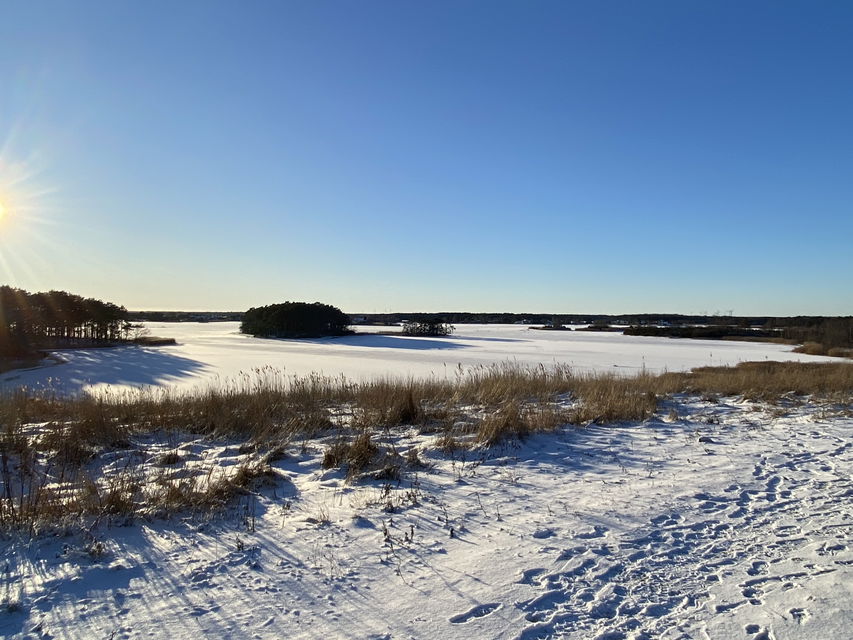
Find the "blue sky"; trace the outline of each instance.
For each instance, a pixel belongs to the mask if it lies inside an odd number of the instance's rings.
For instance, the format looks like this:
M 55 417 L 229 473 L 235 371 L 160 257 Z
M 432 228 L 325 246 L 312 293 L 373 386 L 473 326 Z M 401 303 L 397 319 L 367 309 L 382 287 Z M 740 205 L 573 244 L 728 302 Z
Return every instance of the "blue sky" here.
M 733 312 L 740 315 L 853 314 L 853 2 L 485 2 L 182 1 L 178 2 L 6 2 L 0 5 L 0 253 L 0 281 L 32 290 L 63 289 L 141 309 L 240 309 L 290 299 L 328 302 L 351 312 L 434 310 L 577 312 Z

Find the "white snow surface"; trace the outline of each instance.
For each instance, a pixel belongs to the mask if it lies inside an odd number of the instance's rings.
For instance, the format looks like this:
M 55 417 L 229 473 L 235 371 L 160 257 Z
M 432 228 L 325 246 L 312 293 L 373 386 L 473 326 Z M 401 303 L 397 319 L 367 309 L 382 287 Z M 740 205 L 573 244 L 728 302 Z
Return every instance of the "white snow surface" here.
M 853 615 L 853 449 L 849 409 L 792 401 L 771 406 L 728 397 L 715 402 L 682 396 L 642 424 L 570 427 L 491 449 L 450 456 L 436 452 L 435 435 L 404 428 L 379 438 L 403 455 L 416 445 L 428 467 L 407 470 L 399 482 L 369 481 L 348 484 L 340 471 L 322 469 L 323 442 L 294 446 L 274 467 L 278 480 L 247 497 L 225 515 L 206 520 L 199 516 L 135 522 L 124 527 L 104 520 L 91 531 L 102 553 L 84 554 L 82 537 L 0 540 L 4 564 L 1 589 L 0 636 L 7 638 L 86 638 L 191 640 L 201 638 L 431 638 L 712 639 L 849 639 Z M 233 465 L 242 455 L 233 443 L 163 435 L 163 447 Z
M 176 338 L 178 346 L 72 350 L 54 354 L 66 362 L 24 371 L 13 371 L 0 376 L 0 387 L 50 388 L 62 393 L 125 387 L 168 387 L 179 389 L 215 385 L 265 366 L 281 369 L 290 376 L 314 373 L 356 380 L 384 377 L 434 376 L 454 378 L 458 368 L 484 366 L 507 361 L 528 365 L 565 364 L 584 371 L 604 371 L 629 374 L 645 370 L 652 372 L 683 370 L 710 365 L 731 365 L 743 361 L 783 360 L 827 361 L 831 358 L 793 353 L 790 346 L 776 344 L 628 336 L 613 332 L 541 331 L 518 325 L 458 325 L 454 334 L 444 339 L 381 335 L 378 331 L 400 331 L 399 327 L 357 327 L 360 335 L 312 340 L 284 340 L 253 338 L 239 333 L 239 322 L 219 323 L 148 323 L 150 335 Z

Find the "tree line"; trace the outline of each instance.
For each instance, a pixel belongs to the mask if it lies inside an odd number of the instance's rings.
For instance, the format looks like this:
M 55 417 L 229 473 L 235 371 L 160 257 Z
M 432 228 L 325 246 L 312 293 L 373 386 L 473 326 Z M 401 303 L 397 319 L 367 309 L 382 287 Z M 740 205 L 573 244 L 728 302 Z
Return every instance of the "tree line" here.
M 796 324 L 792 323 L 781 327 L 781 331 L 784 338 L 800 342 L 812 342 L 822 344 L 826 349 L 839 348 L 853 348 L 853 317 L 834 317 L 830 318 L 818 317 L 801 317 L 796 319 Z
M 717 339 L 728 337 L 777 338 L 793 343 L 813 343 L 822 346 L 823 350 L 853 348 L 853 317 L 796 317 L 792 318 L 772 318 L 759 329 L 745 328 L 733 325 L 727 326 L 718 325 L 700 326 L 632 326 L 624 330 L 625 335 L 678 337 L 683 338 Z
M 127 339 L 135 327 L 129 323 L 127 310 L 122 306 L 61 291 L 31 293 L 25 290 L 3 285 L 0 289 L 0 356 L 13 357 L 29 355 L 39 349 L 115 342 Z

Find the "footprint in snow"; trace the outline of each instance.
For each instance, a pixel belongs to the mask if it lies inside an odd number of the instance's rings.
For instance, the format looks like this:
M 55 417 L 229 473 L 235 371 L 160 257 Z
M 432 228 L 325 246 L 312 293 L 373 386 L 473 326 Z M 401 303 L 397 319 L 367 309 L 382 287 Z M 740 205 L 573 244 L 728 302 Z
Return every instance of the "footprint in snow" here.
M 745 627 L 746 634 L 750 635 L 754 634 L 751 640 L 775 640 L 775 636 L 770 628 L 762 628 L 756 624 L 750 624 Z
M 567 596 L 565 592 L 562 588 L 557 588 L 545 592 L 528 601 L 516 603 L 516 607 L 522 610 L 529 612 L 526 618 L 531 621 L 542 619 L 542 612 L 554 609 L 557 605 L 566 601 Z
M 497 611 L 502 605 L 499 603 L 480 604 L 466 612 L 452 617 L 448 620 L 453 624 L 462 624 L 467 623 L 473 620 L 485 617 Z
M 576 537 L 580 539 L 591 539 L 604 537 L 608 534 L 609 530 L 607 527 L 599 525 L 595 525 L 592 531 L 577 534 Z
M 801 608 L 793 608 L 789 610 L 789 613 L 795 621 L 799 624 L 803 624 L 811 617 L 810 613 L 807 609 Z
M 531 568 L 523 571 L 521 577 L 517 582 L 519 584 L 527 584 L 529 585 L 534 583 L 537 576 L 539 576 L 546 571 L 544 568 Z
M 734 610 L 740 607 L 747 602 L 742 600 L 737 602 L 722 604 L 715 607 L 716 613 L 723 613 Z

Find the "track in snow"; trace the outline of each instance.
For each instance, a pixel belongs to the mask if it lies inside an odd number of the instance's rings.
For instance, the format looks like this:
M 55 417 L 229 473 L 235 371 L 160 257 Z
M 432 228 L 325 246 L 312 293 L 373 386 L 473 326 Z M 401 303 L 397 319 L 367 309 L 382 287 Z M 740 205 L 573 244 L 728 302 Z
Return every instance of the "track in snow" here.
M 550 637 L 594 638 L 598 640 L 649 640 L 662 637 L 692 639 L 710 617 L 743 608 L 761 607 L 774 592 L 802 590 L 814 578 L 853 564 L 853 556 L 847 542 L 853 535 L 853 483 L 850 472 L 853 460 L 853 444 L 813 431 L 791 433 L 789 450 L 771 457 L 761 456 L 752 473 L 753 482 L 744 485 L 732 484 L 720 493 L 696 493 L 683 510 L 654 517 L 642 529 L 614 539 L 607 530 L 597 529 L 588 540 L 561 550 L 550 567 L 533 567 L 523 572 L 520 582 L 531 586 L 531 598 L 516 603 L 529 623 L 517 637 L 521 640 Z M 768 640 L 774 637 L 772 627 L 757 622 L 745 625 L 742 637 Z M 815 614 L 805 605 L 791 608 L 782 616 L 799 624 L 807 624 Z M 814 448 L 815 441 L 824 446 L 826 438 L 832 438 L 831 446 Z M 736 586 L 736 590 L 714 588 L 723 583 Z

